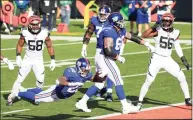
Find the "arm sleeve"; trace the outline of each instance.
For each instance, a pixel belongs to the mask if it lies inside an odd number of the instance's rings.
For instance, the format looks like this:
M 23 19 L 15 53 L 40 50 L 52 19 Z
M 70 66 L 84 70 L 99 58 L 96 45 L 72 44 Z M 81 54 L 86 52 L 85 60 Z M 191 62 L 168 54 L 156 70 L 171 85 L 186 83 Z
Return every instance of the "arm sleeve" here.
M 179 40 L 175 40 L 174 44 L 176 52 L 180 58 L 183 56 L 183 52 L 179 42 Z

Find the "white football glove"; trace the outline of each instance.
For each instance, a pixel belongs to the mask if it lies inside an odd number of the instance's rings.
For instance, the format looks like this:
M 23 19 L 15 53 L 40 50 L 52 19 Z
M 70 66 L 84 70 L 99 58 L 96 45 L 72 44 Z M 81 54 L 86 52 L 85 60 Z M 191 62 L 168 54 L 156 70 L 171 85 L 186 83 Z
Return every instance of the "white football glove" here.
M 68 82 L 68 86 L 83 86 L 84 83 L 80 82 Z
M 12 62 L 7 59 L 9 58 L 3 58 L 3 62 L 7 64 L 8 64 L 9 69 L 12 70 L 14 69 L 14 66 Z
M 117 60 L 121 63 L 123 63 L 121 64 L 125 63 L 125 58 L 121 56 L 120 57 L 119 55 Z
M 97 72 L 99 73 L 99 77 L 103 78 L 107 75 L 107 71 L 101 69 Z
M 59 86 L 59 82 L 60 83 L 58 79 L 55 81 L 57 86 L 58 84 Z
M 19 66 L 17 67 L 21 67 L 22 61 L 22 59 L 20 55 L 19 55 L 17 56 L 16 57 L 16 64 Z
M 87 49 L 86 51 L 87 45 L 85 44 L 83 44 L 81 53 L 82 57 L 86 57 L 87 55 Z
M 56 60 L 52 59 L 50 64 L 50 68 L 52 72 L 55 68 L 55 61 Z
M 150 44 L 149 42 L 145 42 L 144 44 L 150 52 L 153 52 L 151 53 L 155 52 L 155 47 Z
M 122 55 L 124 50 L 125 44 L 123 42 L 122 45 L 120 49 L 120 54 L 118 55 Z

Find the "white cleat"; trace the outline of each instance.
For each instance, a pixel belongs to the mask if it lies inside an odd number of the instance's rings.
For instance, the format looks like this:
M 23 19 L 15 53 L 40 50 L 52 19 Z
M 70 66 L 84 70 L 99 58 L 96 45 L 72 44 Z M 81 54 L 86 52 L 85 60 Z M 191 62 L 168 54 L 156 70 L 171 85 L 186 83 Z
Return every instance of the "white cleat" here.
M 135 106 L 130 102 L 128 104 L 123 106 L 122 113 L 123 114 L 136 113 L 138 112 L 138 108 Z
M 77 102 L 75 105 L 76 108 L 79 109 L 80 109 L 85 112 L 91 112 L 91 109 L 88 109 L 87 104 L 85 103 Z
M 136 108 L 137 106 L 137 110 L 140 111 L 142 107 L 142 103 L 140 102 L 138 102 Z

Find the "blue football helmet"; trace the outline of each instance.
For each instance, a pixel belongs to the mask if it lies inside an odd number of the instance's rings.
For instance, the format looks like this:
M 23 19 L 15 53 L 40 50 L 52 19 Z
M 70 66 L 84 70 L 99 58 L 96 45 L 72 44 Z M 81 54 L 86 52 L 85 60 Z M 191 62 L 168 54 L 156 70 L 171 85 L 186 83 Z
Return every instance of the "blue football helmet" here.
M 103 5 L 99 8 L 98 13 L 98 17 L 101 22 L 105 22 L 110 14 L 111 12 L 111 11 L 110 7 L 106 5 Z
M 91 68 L 90 61 L 88 59 L 84 58 L 80 58 L 76 61 L 76 65 L 77 71 L 80 76 L 85 77 L 91 72 Z
M 111 13 L 108 18 L 110 24 L 117 27 L 122 28 L 126 27 L 125 26 L 124 19 L 122 15 L 118 12 L 113 12 L 115 13 Z

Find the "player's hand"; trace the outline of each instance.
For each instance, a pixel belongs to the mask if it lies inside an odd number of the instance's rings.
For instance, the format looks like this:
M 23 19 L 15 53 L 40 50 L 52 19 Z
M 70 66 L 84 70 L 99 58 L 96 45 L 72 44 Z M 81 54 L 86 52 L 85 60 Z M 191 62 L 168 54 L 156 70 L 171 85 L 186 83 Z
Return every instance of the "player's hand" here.
M 14 69 L 14 66 L 12 62 L 7 59 L 9 58 L 3 58 L 3 63 L 4 61 L 7 65 L 8 64 L 9 69 L 12 70 Z
M 121 64 L 125 63 L 125 58 L 121 56 L 118 56 L 117 60 L 121 63 L 123 63 Z
M 99 77 L 103 78 L 107 75 L 107 71 L 101 69 L 97 72 L 99 73 Z
M 85 44 L 83 44 L 81 53 L 82 57 L 86 57 L 87 55 L 87 50 L 86 49 L 87 45 Z
M 17 55 L 19 56 L 16 56 L 16 64 L 19 66 L 17 67 L 21 67 L 22 61 L 22 60 L 21 56 Z
M 151 53 L 155 52 L 155 47 L 150 44 L 149 42 L 145 42 L 144 45 L 147 47 L 148 51 L 153 52 Z
M 184 55 L 183 57 L 182 55 L 181 59 L 183 63 L 187 69 L 188 70 L 190 70 L 190 66 L 187 61 Z
M 158 21 L 150 28 L 154 31 L 156 31 L 156 28 L 160 26 L 160 23 Z
M 55 61 L 56 60 L 52 59 L 50 64 L 50 68 L 52 72 L 55 68 Z

